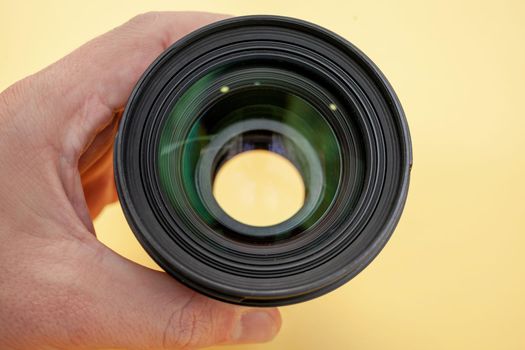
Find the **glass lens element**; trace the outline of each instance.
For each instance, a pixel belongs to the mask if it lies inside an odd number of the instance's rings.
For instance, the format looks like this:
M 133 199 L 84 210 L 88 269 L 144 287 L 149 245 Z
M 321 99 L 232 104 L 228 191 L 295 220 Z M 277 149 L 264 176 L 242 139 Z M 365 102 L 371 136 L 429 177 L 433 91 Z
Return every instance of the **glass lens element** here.
M 340 175 L 340 149 L 333 130 L 320 111 L 295 89 L 299 86 L 292 73 L 269 67 L 260 68 L 222 69 L 210 72 L 191 85 L 177 101 L 163 126 L 158 147 L 158 166 L 161 189 L 177 216 L 186 217 L 189 223 L 199 221 L 221 235 L 239 235 L 276 240 L 289 237 L 314 225 L 324 214 L 332 202 L 338 187 Z M 296 178 L 302 178 L 303 194 L 287 211 L 275 204 L 270 211 L 281 214 L 270 218 L 253 212 L 247 216 L 246 211 L 263 211 L 262 207 L 243 207 L 244 214 L 239 216 L 219 202 L 213 192 L 213 187 L 222 166 L 241 154 L 254 150 L 267 151 L 283 158 L 297 171 Z M 284 179 L 287 175 L 277 166 L 268 170 L 267 182 L 271 179 Z M 247 197 L 251 193 L 239 186 L 236 190 Z M 325 112 L 334 113 L 333 109 L 326 105 Z M 257 198 L 251 203 L 261 203 L 262 198 Z M 251 220 L 258 215 L 260 220 Z

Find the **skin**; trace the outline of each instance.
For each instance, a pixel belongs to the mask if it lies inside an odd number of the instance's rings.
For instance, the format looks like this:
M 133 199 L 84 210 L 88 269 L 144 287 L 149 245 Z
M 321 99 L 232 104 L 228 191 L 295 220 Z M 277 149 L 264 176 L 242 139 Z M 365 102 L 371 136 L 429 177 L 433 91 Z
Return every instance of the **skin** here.
M 165 274 L 143 267 L 116 254 L 97 240 L 92 221 L 106 205 L 117 200 L 112 169 L 112 148 L 116 129 L 122 109 L 134 85 L 151 62 L 174 41 L 197 28 L 225 17 L 214 13 L 149 13 L 138 16 L 114 30 L 91 41 L 49 67 L 16 83 L 0 94 L 0 349 L 92 349 L 115 348 L 138 349 L 171 349 L 196 348 L 219 344 L 262 342 L 272 339 L 278 332 L 281 322 L 278 310 L 240 307 L 213 300 L 192 291 Z

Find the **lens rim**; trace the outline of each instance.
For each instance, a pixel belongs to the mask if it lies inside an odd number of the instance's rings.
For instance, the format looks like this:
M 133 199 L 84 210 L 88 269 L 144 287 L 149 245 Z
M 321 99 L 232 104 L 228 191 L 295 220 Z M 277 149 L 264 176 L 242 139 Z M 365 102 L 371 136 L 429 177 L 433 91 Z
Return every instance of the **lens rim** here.
M 282 305 L 304 301 L 333 290 L 353 277 L 372 261 L 382 248 L 392 233 L 400 217 L 407 196 L 412 155 L 408 126 L 401 106 L 392 88 L 379 70 L 367 57 L 351 44 L 337 35 L 315 25 L 296 19 L 274 16 L 246 16 L 226 20 L 212 24 L 194 32 L 174 44 L 149 67 L 133 91 L 126 107 L 115 144 L 115 174 L 118 193 L 126 217 L 134 233 L 146 250 L 160 266 L 177 279 L 200 292 L 221 300 L 246 305 L 267 306 Z M 354 213 L 347 217 L 338 217 L 336 222 L 317 227 L 318 233 L 296 239 L 305 247 L 308 241 L 323 244 L 315 250 L 303 251 L 300 259 L 284 256 L 294 242 L 286 243 L 274 250 L 283 256 L 279 264 L 257 258 L 253 249 L 246 244 L 243 258 L 241 253 L 236 264 L 227 264 L 233 253 L 228 251 L 228 258 L 214 257 L 221 265 L 203 258 L 216 243 L 208 237 L 200 237 L 211 246 L 197 245 L 177 229 L 165 230 L 172 225 L 168 214 L 152 207 L 152 203 L 160 202 L 159 193 L 145 191 L 145 184 L 154 182 L 154 176 L 148 170 L 148 159 L 140 158 L 143 144 L 151 141 L 153 133 L 151 126 L 158 122 L 159 110 L 166 102 L 162 97 L 164 89 L 183 90 L 185 86 L 169 86 L 170 82 L 159 79 L 159 72 L 166 68 L 172 80 L 190 71 L 189 67 L 206 45 L 210 45 L 213 37 L 215 49 L 206 54 L 225 57 L 239 49 L 254 53 L 263 47 L 272 47 L 283 55 L 288 54 L 304 60 L 305 65 L 319 64 L 323 74 L 333 73 L 330 79 L 333 89 L 343 96 L 341 107 L 355 108 L 362 119 L 353 121 L 358 124 L 365 138 L 366 157 L 368 181 L 363 189 L 370 197 L 359 197 Z M 154 233 L 161 231 L 173 241 L 169 251 Z M 348 138 L 353 131 L 349 129 L 338 131 L 341 138 Z M 233 43 L 240 36 L 247 39 L 221 48 L 220 43 Z M 365 214 L 373 211 L 372 220 L 364 220 Z M 246 268 L 251 268 L 252 277 L 243 275 Z M 342 193 L 352 199 L 355 193 Z M 281 274 L 284 264 L 288 274 Z M 241 260 L 248 261 L 249 266 L 242 265 Z M 209 276 L 213 273 L 219 277 L 214 279 Z M 320 237 L 319 232 L 324 232 L 326 237 Z M 336 226 L 337 231 L 328 231 Z M 265 41 L 254 39 L 264 37 Z

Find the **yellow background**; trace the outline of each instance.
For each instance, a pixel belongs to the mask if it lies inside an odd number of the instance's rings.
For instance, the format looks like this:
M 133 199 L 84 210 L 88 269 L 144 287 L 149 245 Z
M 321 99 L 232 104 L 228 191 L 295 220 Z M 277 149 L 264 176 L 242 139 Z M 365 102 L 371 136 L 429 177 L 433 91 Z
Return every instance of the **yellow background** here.
M 108 30 L 140 12 L 155 9 L 219 11 L 236 15 L 262 13 L 290 15 L 318 23 L 348 38 L 372 58 L 389 78 L 405 108 L 413 137 L 414 165 L 408 202 L 400 224 L 386 248 L 366 270 L 344 287 L 319 299 L 282 309 L 284 320 L 282 332 L 274 342 L 264 345 L 238 347 L 245 349 L 525 349 L 525 187 L 522 182 L 525 176 L 525 1 L 328 1 L 282 0 L 260 1 L 13 1 L 0 0 L 0 89 L 56 60 L 89 39 Z M 143 264 L 153 265 L 130 233 L 119 207 L 107 208 L 96 224 L 98 235 L 113 249 Z

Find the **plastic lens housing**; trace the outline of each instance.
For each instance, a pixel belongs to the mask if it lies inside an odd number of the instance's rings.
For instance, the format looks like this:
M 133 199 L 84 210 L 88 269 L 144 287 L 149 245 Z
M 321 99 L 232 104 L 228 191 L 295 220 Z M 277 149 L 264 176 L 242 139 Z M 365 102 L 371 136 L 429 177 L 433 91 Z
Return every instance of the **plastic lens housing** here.
M 183 283 L 202 293 L 224 301 L 246 305 L 267 306 L 290 304 L 310 299 L 328 292 L 348 281 L 369 264 L 387 242 L 400 217 L 407 195 L 412 158 L 409 131 L 401 106 L 391 86 L 372 61 L 346 40 L 318 26 L 296 19 L 271 16 L 246 16 L 217 22 L 191 33 L 167 49 L 147 70 L 136 86 L 126 107 L 115 145 L 115 173 L 119 198 L 128 222 L 143 247 L 164 270 Z M 232 218 L 221 207 L 213 195 L 213 180 L 223 164 L 241 153 L 258 149 L 274 152 L 290 161 L 301 174 L 305 188 L 304 204 L 293 216 L 279 223 L 266 226 L 252 226 Z

